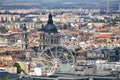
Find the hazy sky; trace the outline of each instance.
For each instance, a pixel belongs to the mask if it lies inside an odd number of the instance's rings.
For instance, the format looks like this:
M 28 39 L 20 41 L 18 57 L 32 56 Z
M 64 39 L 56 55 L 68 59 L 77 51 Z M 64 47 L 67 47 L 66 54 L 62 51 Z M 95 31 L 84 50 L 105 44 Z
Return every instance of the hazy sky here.
M 67 2 L 76 3 L 90 3 L 94 2 L 95 3 L 105 1 L 107 0 L 0 0 L 0 3 L 4 3 L 2 4 L 10 2 L 8 3 L 27 3 L 31 2 L 38 3 L 39 2 L 40 3 L 44 2 L 42 3 L 49 2 L 53 2 L 51 3 L 58 2 L 63 3 Z
M 0 4 L 4 4 L 2 5 L 7 4 L 7 5 L 12 4 L 27 4 L 31 5 L 36 4 L 38 5 L 44 3 L 54 3 L 67 4 L 74 4 L 78 3 L 76 4 L 81 3 L 96 3 L 96 4 L 101 2 L 104 3 L 108 0 L 1 0 L 0 0 Z M 110 1 L 114 1 L 112 2 L 116 1 L 120 1 L 120 0 L 109 0 Z

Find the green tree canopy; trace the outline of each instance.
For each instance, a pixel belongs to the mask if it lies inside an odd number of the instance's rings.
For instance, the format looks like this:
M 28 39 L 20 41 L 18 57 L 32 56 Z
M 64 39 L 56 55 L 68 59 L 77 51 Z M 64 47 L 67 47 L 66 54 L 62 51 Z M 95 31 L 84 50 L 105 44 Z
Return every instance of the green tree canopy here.
M 24 72 L 23 68 L 22 70 L 19 64 L 17 62 L 16 64 L 15 62 L 14 67 L 17 67 L 17 73 L 19 74 L 23 71 Z
M 3 80 L 9 80 L 9 76 L 5 76 L 7 77 L 0 79 Z
M 0 29 L 0 33 L 6 33 L 10 30 L 9 29 L 2 27 Z

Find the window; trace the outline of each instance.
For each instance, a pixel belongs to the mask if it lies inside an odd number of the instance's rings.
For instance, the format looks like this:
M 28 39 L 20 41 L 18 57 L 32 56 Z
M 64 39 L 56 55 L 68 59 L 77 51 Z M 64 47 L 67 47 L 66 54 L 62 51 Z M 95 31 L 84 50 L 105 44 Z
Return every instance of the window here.
M 54 40 L 52 38 L 51 40 L 51 44 L 54 44 Z

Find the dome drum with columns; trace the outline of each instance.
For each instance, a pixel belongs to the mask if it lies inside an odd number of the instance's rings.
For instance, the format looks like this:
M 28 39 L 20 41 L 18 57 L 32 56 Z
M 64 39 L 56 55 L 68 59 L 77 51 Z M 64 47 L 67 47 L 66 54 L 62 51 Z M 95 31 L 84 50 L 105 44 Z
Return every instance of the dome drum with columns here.
M 51 13 L 50 12 L 48 21 L 46 25 L 42 27 L 40 34 L 40 45 L 39 49 L 40 47 L 40 52 L 47 47 L 56 45 L 60 44 L 60 35 L 58 33 L 57 27 L 55 26 L 53 22 Z

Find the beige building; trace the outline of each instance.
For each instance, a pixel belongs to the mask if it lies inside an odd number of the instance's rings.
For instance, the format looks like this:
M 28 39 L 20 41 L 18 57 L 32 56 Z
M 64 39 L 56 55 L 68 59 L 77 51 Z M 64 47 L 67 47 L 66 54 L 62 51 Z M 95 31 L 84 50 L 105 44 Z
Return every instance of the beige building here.
M 14 63 L 14 58 L 13 60 L 12 56 L 8 56 L 4 55 L 6 56 L 0 56 L 0 66 L 12 66 Z
M 23 69 L 27 75 L 29 72 L 29 66 L 28 62 L 17 61 L 19 62 L 16 62 L 20 65 L 21 69 Z

